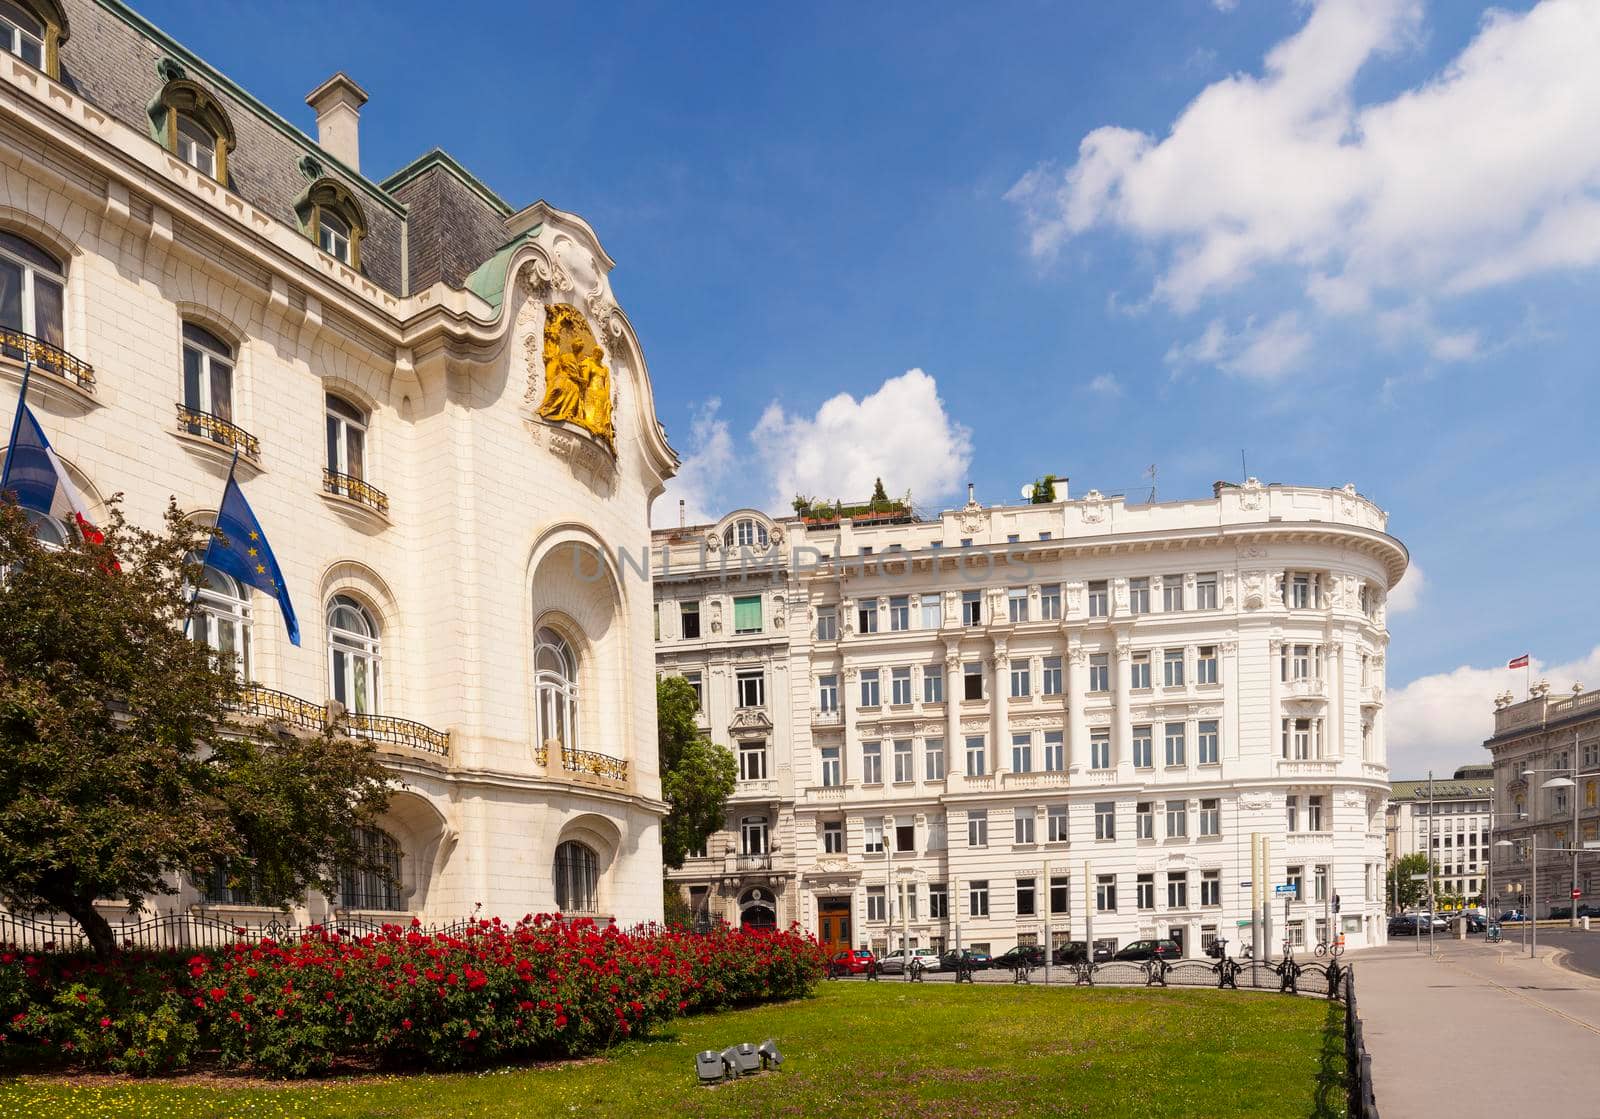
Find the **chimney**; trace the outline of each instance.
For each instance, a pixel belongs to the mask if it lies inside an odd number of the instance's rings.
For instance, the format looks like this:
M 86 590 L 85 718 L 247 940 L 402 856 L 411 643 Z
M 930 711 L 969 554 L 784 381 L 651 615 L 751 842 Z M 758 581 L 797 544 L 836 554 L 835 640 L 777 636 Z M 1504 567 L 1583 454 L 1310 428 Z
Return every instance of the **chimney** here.
M 368 100 L 368 94 L 342 71 L 336 73 L 307 96 L 306 101 L 317 114 L 318 144 L 328 153 L 354 170 L 359 171 L 358 125 L 361 106 Z
M 680 529 L 686 528 L 686 499 L 679 499 Z

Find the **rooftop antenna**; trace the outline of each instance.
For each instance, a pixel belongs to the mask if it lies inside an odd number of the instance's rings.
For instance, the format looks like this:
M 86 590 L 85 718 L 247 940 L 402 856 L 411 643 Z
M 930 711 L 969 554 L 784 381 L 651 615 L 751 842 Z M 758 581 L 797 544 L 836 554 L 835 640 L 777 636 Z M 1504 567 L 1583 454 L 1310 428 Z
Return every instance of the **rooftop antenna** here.
M 1148 503 L 1154 504 L 1157 500 L 1157 464 L 1151 464 L 1144 473 L 1151 481 L 1151 485 L 1148 498 Z
M 1241 482 L 1248 480 L 1248 473 L 1245 450 L 1241 448 Z

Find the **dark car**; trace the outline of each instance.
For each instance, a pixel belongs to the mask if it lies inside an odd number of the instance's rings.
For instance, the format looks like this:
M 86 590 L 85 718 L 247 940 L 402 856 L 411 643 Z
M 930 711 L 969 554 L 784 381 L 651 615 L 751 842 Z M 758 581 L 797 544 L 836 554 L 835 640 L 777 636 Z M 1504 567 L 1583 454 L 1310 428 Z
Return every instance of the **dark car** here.
M 1484 918 L 1475 913 L 1469 913 L 1462 914 L 1468 933 L 1475 933 L 1484 932 L 1487 926 Z
M 839 975 L 853 975 L 865 973 L 874 962 L 875 958 L 870 950 L 862 949 L 840 951 L 831 960 L 829 965 L 832 972 Z
M 1388 936 L 1419 936 L 1425 929 L 1418 919 L 1410 916 L 1392 917 L 1388 923 Z
M 1013 969 L 1022 966 L 1029 968 L 1043 967 L 1045 960 L 1045 949 L 1038 945 L 1017 945 L 992 959 L 990 966 L 994 968 Z
M 1084 941 L 1069 941 L 1057 947 L 1052 954 L 1052 962 L 1057 965 L 1068 965 L 1087 961 L 1089 957 L 1088 947 Z
M 965 959 L 968 965 L 977 970 L 988 969 L 991 965 L 991 957 L 986 953 L 964 949 L 959 951 L 955 950 L 948 951 L 941 956 L 941 967 L 945 970 L 956 970 L 959 961 Z
M 1499 917 L 1499 922 L 1503 924 L 1508 923 L 1521 922 L 1527 919 L 1526 914 L 1521 909 L 1510 909 L 1502 912 Z
M 1112 960 L 1139 962 L 1147 961 L 1158 957 L 1169 960 L 1175 960 L 1181 957 L 1181 950 L 1177 943 L 1170 939 L 1147 939 L 1136 941 L 1118 951 L 1112 956 Z

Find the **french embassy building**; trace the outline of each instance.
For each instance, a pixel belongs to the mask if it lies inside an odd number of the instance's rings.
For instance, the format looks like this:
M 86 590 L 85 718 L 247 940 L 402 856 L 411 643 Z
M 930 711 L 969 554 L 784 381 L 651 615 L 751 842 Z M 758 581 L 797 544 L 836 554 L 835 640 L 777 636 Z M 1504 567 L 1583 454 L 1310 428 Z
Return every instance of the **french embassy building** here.
M 701 727 L 738 756 L 739 778 L 724 830 L 669 877 L 700 915 L 751 924 L 799 922 L 831 947 L 1004 949 L 1012 944 L 1087 940 L 1111 949 L 1145 937 L 1171 937 L 1195 955 L 1215 936 L 1250 944 L 1253 894 L 1271 899 L 1271 939 L 1311 945 L 1336 932 L 1352 949 L 1383 942 L 1384 814 L 1389 785 L 1384 729 L 1385 601 L 1409 562 L 1380 509 L 1355 490 L 1263 485 L 1218 483 L 1210 499 L 1137 505 L 1090 490 L 1080 498 L 1010 507 L 968 504 L 925 520 L 897 502 L 857 514 L 813 506 L 793 518 L 740 509 L 713 523 L 654 532 L 659 672 L 683 676 L 700 695 Z M 1252 879 L 1254 836 L 1265 840 L 1265 867 Z
M 364 90 L 338 73 L 309 94 L 319 136 L 314 140 L 118 0 L 0 0 L 0 410 L 9 421 L 29 362 L 28 402 L 96 519 L 116 492 L 132 522 L 157 526 L 170 498 L 197 520 L 214 516 L 231 462 L 282 567 L 305 639 L 291 646 L 273 600 L 208 571 L 195 633 L 232 656 L 247 687 L 238 718 L 278 726 L 316 726 L 336 717 L 375 742 L 403 786 L 370 841 L 399 880 L 347 875 L 337 896 L 308 898 L 299 920 L 366 914 L 434 919 L 560 910 L 631 922 L 661 917 L 660 800 L 648 577 L 620 570 L 615 557 L 648 548 L 649 505 L 678 464 L 656 419 L 644 354 L 607 278 L 614 264 L 585 220 L 541 202 L 516 210 L 438 149 L 380 180 L 363 172 L 358 145 Z M 222 873 L 148 902 L 149 912 L 259 917 L 246 881 Z M 45 540 L 65 530 L 39 517 Z

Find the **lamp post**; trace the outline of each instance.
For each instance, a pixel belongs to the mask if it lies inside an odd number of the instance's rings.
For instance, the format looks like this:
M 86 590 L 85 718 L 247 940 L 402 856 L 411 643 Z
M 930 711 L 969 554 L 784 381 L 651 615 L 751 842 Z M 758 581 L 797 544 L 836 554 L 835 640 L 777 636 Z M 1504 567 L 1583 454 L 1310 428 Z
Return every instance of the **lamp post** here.
M 1578 764 L 1579 750 L 1578 733 L 1575 729 L 1574 734 L 1572 760 L 1569 777 L 1566 770 L 1548 769 L 1526 769 L 1521 772 L 1522 777 L 1530 779 L 1539 774 L 1559 774 L 1541 783 L 1541 789 L 1572 789 L 1572 831 L 1569 844 L 1572 862 L 1571 879 L 1571 890 L 1578 891 L 1578 860 L 1581 847 L 1579 802 L 1578 793 L 1580 777 L 1600 776 L 1600 771 L 1580 773 Z M 1577 908 L 1577 898 L 1573 897 L 1569 917 L 1569 927 L 1578 927 Z M 1533 814 L 1530 810 L 1529 819 L 1533 820 Z

